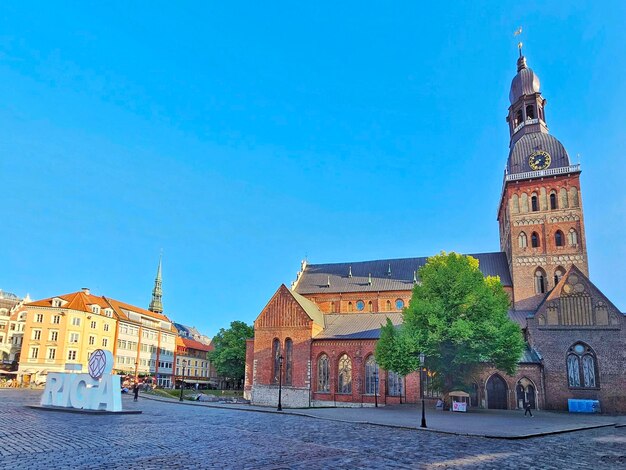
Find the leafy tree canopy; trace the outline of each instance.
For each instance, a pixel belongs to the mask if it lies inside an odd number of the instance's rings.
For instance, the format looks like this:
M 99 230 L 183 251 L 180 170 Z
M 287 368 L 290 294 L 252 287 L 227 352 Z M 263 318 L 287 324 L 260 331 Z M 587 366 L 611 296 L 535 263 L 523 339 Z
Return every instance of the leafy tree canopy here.
M 394 328 L 390 320 L 381 330 L 381 335 L 376 348 L 376 360 L 382 368 L 405 375 L 419 369 L 419 353 L 423 352 L 426 357 L 426 366 L 433 374 L 433 386 L 445 394 L 456 389 L 468 389 L 472 375 L 482 363 L 489 363 L 509 374 L 513 374 L 525 346 L 519 326 L 508 318 L 509 298 L 497 277 L 484 277 L 479 268 L 478 260 L 468 256 L 444 252 L 428 259 L 428 261 L 419 271 L 420 282 L 415 286 L 409 306 L 403 311 L 403 325 Z
M 238 381 L 244 379 L 245 370 L 246 340 L 254 336 L 254 328 L 241 321 L 233 321 L 228 329 L 222 328 L 214 338 L 212 342 L 214 350 L 209 353 L 209 358 L 214 366 L 218 375 L 226 379 Z

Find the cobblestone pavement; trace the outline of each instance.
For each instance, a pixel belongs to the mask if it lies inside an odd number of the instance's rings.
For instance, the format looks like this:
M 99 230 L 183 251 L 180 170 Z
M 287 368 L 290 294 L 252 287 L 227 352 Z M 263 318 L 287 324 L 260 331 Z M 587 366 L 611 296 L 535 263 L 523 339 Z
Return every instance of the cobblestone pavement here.
M 25 408 L 24 404 L 37 404 L 41 391 L 0 390 L 0 468 L 22 469 L 71 468 L 184 468 L 289 469 L 420 468 L 428 469 L 451 468 L 539 468 L 543 469 L 586 468 L 626 468 L 626 427 L 610 427 L 515 441 L 451 435 L 370 425 L 328 421 L 296 416 L 190 406 L 139 399 L 138 404 L 124 396 L 124 409 L 142 409 L 141 415 L 99 416 L 41 411 Z

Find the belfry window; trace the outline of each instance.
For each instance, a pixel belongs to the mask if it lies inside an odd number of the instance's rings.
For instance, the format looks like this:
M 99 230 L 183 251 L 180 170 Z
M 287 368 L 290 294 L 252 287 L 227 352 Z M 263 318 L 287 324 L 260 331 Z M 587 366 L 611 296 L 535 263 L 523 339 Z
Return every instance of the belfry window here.
M 516 112 L 515 125 L 516 127 L 522 123 L 523 122 L 523 118 L 522 111 L 521 109 Z
M 318 359 L 317 368 L 317 379 L 318 377 L 317 390 L 319 392 L 330 392 L 330 368 L 329 359 L 326 354 L 322 354 Z
M 537 195 L 532 195 L 531 200 L 531 205 L 532 211 L 539 211 L 539 208 L 538 199 Z
M 533 105 L 529 105 L 527 106 L 526 107 L 526 119 L 528 120 L 535 119 L 536 116 L 535 115 L 534 107 Z
M 569 244 L 574 246 L 578 244 L 578 238 L 576 230 L 572 228 L 572 229 L 569 230 L 568 236 L 569 240 Z
M 537 294 L 541 294 L 546 292 L 547 290 L 546 276 L 544 271 L 540 268 L 535 271 L 535 290 Z
M 555 210 L 558 209 L 558 199 L 556 193 L 557 192 L 551 192 L 550 195 L 550 208 L 551 210 Z
M 582 343 L 578 343 L 569 348 L 567 356 L 567 366 L 568 384 L 570 388 L 597 388 L 597 363 L 594 351 L 588 346 Z
M 538 248 L 540 245 L 539 234 L 538 236 L 537 232 L 533 232 L 531 236 L 531 246 L 534 248 Z
M 554 283 L 555 285 L 558 284 L 558 283 L 564 275 L 565 273 L 563 269 L 564 268 L 558 268 L 556 269 L 554 275 Z
M 564 236 L 562 231 L 561 230 L 557 230 L 557 231 L 555 234 L 555 245 L 559 247 L 564 246 Z
M 518 237 L 518 243 L 520 248 L 526 248 L 527 246 L 527 235 L 524 233 L 526 232 L 521 232 Z

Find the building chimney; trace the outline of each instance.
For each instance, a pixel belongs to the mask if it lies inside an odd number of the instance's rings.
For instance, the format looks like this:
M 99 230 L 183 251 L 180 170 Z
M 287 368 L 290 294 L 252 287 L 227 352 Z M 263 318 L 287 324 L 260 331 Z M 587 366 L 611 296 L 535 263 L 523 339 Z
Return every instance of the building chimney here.
M 88 295 L 90 294 L 90 289 L 86 287 L 81 288 L 82 292 Z

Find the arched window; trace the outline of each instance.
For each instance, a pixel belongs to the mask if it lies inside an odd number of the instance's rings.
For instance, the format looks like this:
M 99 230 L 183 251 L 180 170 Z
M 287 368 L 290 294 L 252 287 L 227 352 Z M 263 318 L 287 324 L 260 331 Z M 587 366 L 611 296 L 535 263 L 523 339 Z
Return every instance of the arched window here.
M 274 339 L 273 342 L 272 354 L 273 360 L 273 383 L 279 383 L 280 364 L 280 360 L 281 352 L 280 342 L 278 339 Z
M 392 301 L 388 300 L 386 302 L 386 309 L 387 311 L 391 311 L 391 302 Z
M 390 371 L 388 373 L 388 384 L 387 382 L 388 394 L 390 396 L 402 396 L 404 388 L 403 385 L 404 381 L 404 377 L 394 372 Z
M 559 208 L 560 206 L 563 210 L 564 209 L 569 207 L 568 202 L 568 194 L 566 189 L 565 188 L 561 188 L 559 192 Z
M 326 354 L 322 354 L 318 359 L 317 368 L 317 392 L 330 392 L 330 365 L 328 356 Z
M 526 116 L 527 120 L 530 119 L 535 119 L 534 105 L 529 105 L 527 106 L 526 107 Z
M 579 200 L 578 191 L 576 187 L 571 187 L 569 193 L 571 207 L 578 207 L 579 205 Z
M 555 191 L 552 191 L 550 194 L 550 208 L 551 210 L 555 210 L 558 209 L 558 200 L 557 195 Z
M 526 193 L 522 193 L 520 197 L 521 205 L 521 212 L 524 212 L 522 213 L 528 212 L 528 196 Z
M 520 108 L 516 113 L 515 124 L 516 127 L 523 122 L 523 118 L 522 111 Z
M 379 369 L 375 359 L 374 355 L 370 355 L 365 362 L 365 394 L 373 395 L 377 392 L 379 377 Z
M 285 339 L 285 373 L 284 382 L 287 386 L 292 384 L 292 380 L 293 370 L 292 372 L 293 362 L 292 358 L 293 356 L 293 343 L 291 339 Z
M 527 235 L 524 233 L 526 232 L 521 232 L 518 237 L 518 243 L 520 248 L 526 248 L 527 246 Z
M 598 374 L 596 356 L 593 350 L 588 346 L 582 343 L 577 343 L 569 348 L 566 362 L 567 366 L 568 384 L 570 388 L 596 388 Z
M 368 304 L 368 310 L 369 312 L 373 312 L 373 306 L 372 301 L 369 301 Z
M 560 267 L 556 269 L 554 275 L 554 283 L 556 286 L 563 276 L 564 276 L 565 272 L 563 268 Z
M 519 213 L 520 210 L 519 205 L 519 197 L 517 194 L 513 194 L 511 198 L 511 212 L 515 214 L 515 213 Z
M 353 310 L 353 306 L 352 302 L 348 302 L 348 312 L 352 312 Z
M 544 271 L 540 268 L 538 268 L 535 272 L 535 290 L 537 294 L 545 293 L 547 290 L 546 276 Z
M 538 198 L 536 194 L 533 194 L 531 198 L 531 205 L 532 211 L 539 211 L 539 209 Z
M 350 357 L 346 353 L 340 357 L 338 364 L 338 373 L 337 392 L 343 394 L 348 394 L 352 392 L 352 365 Z
M 536 233 L 538 232 L 533 232 L 531 236 L 531 245 L 533 248 L 537 248 L 540 246 L 540 242 L 539 235 Z
M 578 244 L 578 237 L 577 233 L 575 229 L 571 228 L 569 231 L 568 236 L 569 240 L 569 244 L 574 246 Z
M 557 231 L 555 234 L 555 245 L 559 247 L 564 246 L 564 236 L 562 231 L 561 230 L 557 230 Z

